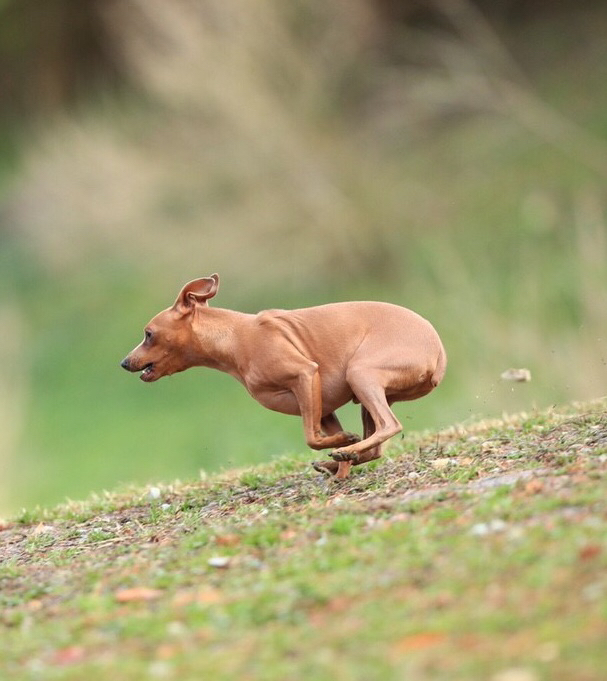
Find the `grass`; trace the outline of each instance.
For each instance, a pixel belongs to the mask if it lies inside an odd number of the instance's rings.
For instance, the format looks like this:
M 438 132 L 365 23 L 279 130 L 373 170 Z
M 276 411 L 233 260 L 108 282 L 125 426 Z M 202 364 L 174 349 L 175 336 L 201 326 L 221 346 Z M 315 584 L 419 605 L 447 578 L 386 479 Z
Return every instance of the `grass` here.
M 602 401 L 411 436 L 395 442 L 381 461 L 357 470 L 343 485 L 314 475 L 303 455 L 280 459 L 268 465 L 211 475 L 197 482 L 159 484 L 154 488 L 129 488 L 52 508 L 28 510 L 5 524 L 0 535 L 0 676 L 13 679 L 223 679 L 397 680 L 515 679 L 522 681 L 600 681 L 607 664 L 607 503 L 607 402 Z

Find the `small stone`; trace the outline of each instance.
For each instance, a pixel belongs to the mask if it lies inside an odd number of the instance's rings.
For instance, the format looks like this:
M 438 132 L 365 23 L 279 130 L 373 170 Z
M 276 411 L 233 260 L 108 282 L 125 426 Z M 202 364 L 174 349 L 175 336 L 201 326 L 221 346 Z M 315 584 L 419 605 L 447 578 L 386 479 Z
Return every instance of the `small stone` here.
M 208 561 L 208 566 L 216 568 L 224 569 L 228 567 L 230 563 L 230 557 L 226 556 L 213 556 Z
M 419 478 L 420 476 L 420 474 L 419 473 L 415 471 L 412 471 L 408 473 L 408 478 L 411 480 L 415 480 Z
M 486 536 L 490 534 L 499 533 L 505 531 L 509 525 L 502 520 L 498 518 L 492 520 L 487 523 L 478 523 L 472 526 L 469 533 L 475 536 Z
M 153 500 L 158 500 L 161 496 L 161 490 L 157 487 L 150 487 L 148 493 L 148 497 Z
M 473 536 L 484 536 L 489 534 L 489 528 L 487 523 L 477 523 L 471 527 L 470 532 Z

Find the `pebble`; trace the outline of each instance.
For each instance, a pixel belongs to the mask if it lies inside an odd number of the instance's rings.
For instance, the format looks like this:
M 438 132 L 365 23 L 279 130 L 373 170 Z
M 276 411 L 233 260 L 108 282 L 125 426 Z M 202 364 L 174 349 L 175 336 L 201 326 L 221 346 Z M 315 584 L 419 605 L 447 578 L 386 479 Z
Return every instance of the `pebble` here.
M 431 464 L 436 470 L 443 470 L 445 469 L 454 463 L 452 459 L 448 458 L 437 458 L 432 461 Z
M 486 536 L 490 534 L 499 533 L 505 531 L 508 526 L 506 522 L 498 518 L 497 518 L 485 523 L 478 523 L 472 526 L 469 533 L 475 536 Z
M 208 565 L 215 568 L 227 568 L 230 563 L 230 557 L 226 556 L 213 556 L 208 561 Z

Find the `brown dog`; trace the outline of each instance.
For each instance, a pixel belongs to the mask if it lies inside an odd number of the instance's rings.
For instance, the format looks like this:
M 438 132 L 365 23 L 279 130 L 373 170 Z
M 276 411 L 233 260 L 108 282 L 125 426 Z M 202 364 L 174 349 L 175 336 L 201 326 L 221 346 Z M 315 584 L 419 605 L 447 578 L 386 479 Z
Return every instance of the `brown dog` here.
M 196 366 L 215 368 L 228 373 L 240 381 L 257 401 L 269 409 L 302 417 L 306 442 L 313 449 L 337 448 L 330 453 L 333 461 L 313 462 L 316 470 L 347 478 L 351 467 L 379 458 L 382 443 L 403 429 L 390 408 L 392 402 L 417 399 L 427 394 L 441 382 L 446 368 L 446 355 L 439 336 L 429 322 L 410 310 L 392 304 L 376 302 L 343 302 L 295 310 L 267 310 L 254 315 L 209 306 L 207 301 L 218 293 L 219 277 L 215 275 L 188 282 L 182 289 L 173 306 L 156 315 L 146 327 L 144 339 L 120 364 L 126 371 L 141 372 L 141 380 L 148 382 Z M 335 411 L 350 400 L 362 405 L 363 439 L 342 429 Z

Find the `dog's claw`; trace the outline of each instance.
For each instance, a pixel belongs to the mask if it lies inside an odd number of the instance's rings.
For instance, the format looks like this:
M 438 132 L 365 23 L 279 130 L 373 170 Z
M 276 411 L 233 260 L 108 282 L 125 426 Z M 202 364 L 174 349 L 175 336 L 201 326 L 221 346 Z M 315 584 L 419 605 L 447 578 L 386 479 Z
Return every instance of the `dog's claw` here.
M 356 453 L 338 450 L 333 450 L 329 455 L 334 461 L 341 462 L 348 462 L 357 463 L 359 459 L 359 455 Z

